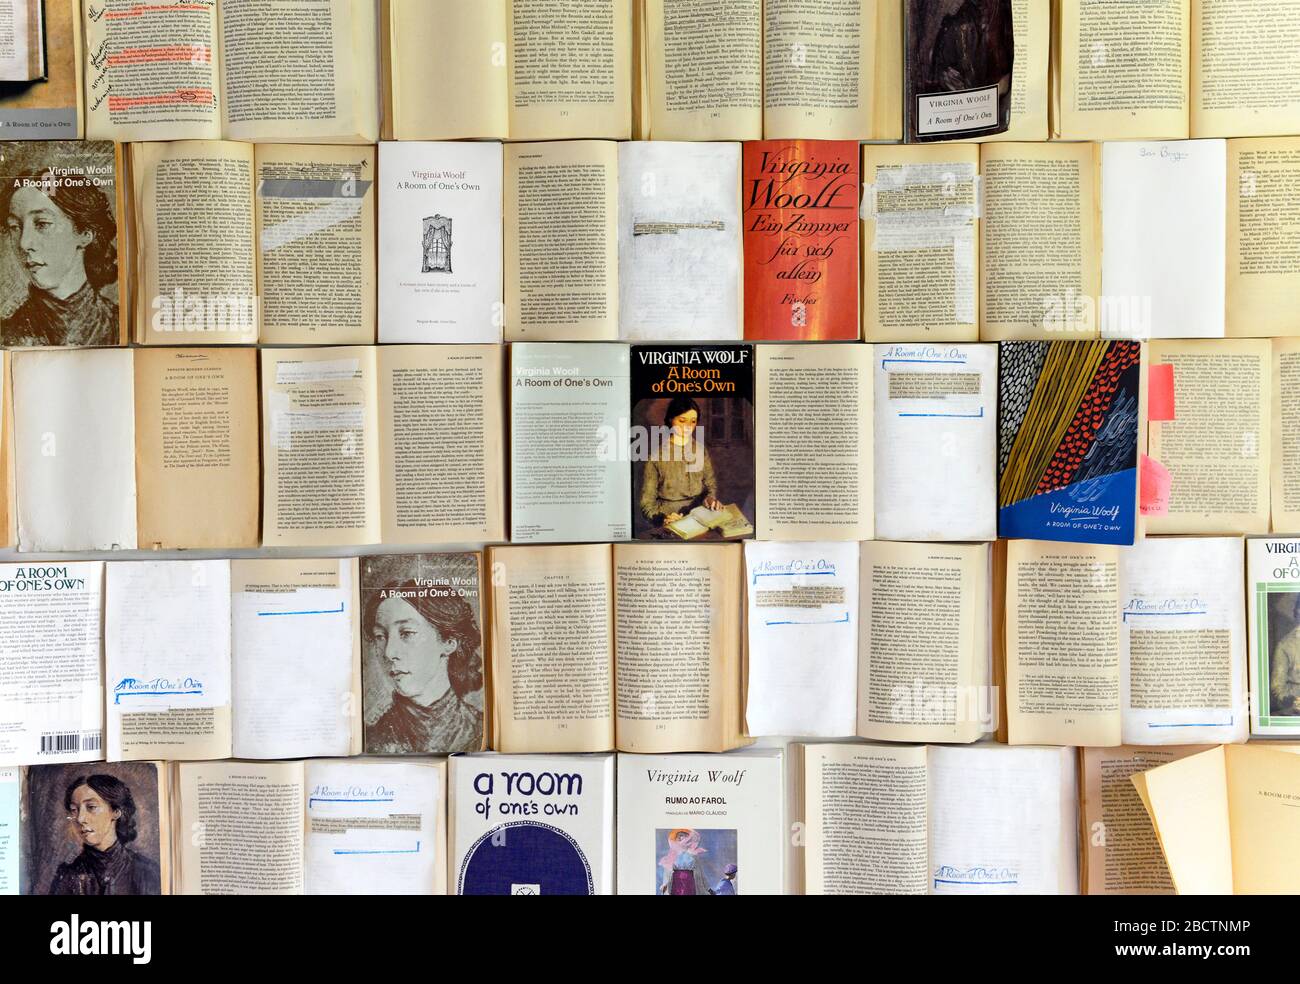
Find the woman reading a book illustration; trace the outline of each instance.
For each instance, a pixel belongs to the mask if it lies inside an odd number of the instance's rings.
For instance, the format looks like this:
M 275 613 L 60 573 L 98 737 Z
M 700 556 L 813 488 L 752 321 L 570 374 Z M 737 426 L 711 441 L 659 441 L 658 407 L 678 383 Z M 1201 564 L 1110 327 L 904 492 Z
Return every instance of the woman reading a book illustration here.
M 694 508 L 702 504 L 706 509 L 717 510 L 723 507 L 718 497 L 718 484 L 711 459 L 696 431 L 701 409 L 693 398 L 679 395 L 670 400 L 664 414 L 664 426 L 668 432 L 666 437 L 658 442 L 645 464 L 640 504 L 644 517 L 653 524 L 669 524 L 680 520 Z
M 69 824 L 82 846 L 81 853 L 71 861 L 59 865 L 49 890 L 49 895 L 157 895 L 161 892 L 160 872 L 157 863 L 127 846 L 137 837 L 136 806 L 129 786 L 112 775 L 92 774 L 76 778 L 67 788 L 64 803 Z
M 465 699 L 483 687 L 480 631 L 468 600 L 407 581 L 370 595 L 363 614 L 364 631 L 387 668 L 393 689 L 391 706 L 371 725 L 367 725 L 366 750 L 383 754 L 432 753 L 442 754 L 480 750 L 482 743 L 483 712 Z
M 107 195 L 85 174 L 56 174 L 47 169 L 14 178 L 2 186 L 9 239 L 28 282 L 27 297 L 0 324 L 0 340 L 6 346 L 92 346 L 117 344 L 119 328 L 118 303 L 103 290 L 117 281 L 116 224 Z

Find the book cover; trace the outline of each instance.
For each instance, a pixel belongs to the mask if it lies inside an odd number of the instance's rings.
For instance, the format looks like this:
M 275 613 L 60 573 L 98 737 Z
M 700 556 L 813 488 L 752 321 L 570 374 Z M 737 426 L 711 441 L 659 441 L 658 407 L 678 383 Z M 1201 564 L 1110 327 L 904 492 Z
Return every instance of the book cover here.
M 742 196 L 744 261 L 745 338 L 767 340 L 855 340 L 859 337 L 858 298 L 859 144 L 855 141 L 775 140 L 744 143 Z
M 998 531 L 999 537 L 1126 545 L 1134 543 L 1137 504 L 1140 373 L 1141 344 L 1137 341 L 1018 341 L 1002 343 L 999 353 L 999 440 Z
M 580 755 L 501 755 L 489 753 L 450 758 L 451 889 L 457 895 L 587 895 L 614 893 L 614 754 Z
M 1247 540 L 1248 638 L 1249 691 L 1251 696 L 1251 731 L 1252 735 L 1300 737 L 1300 538 L 1271 537 Z
M 632 463 L 633 536 L 637 539 L 677 541 L 686 539 L 714 541 L 752 537 L 756 517 L 753 347 L 737 345 L 633 346 L 631 374 L 632 405 L 629 453 Z
M 783 754 L 778 748 L 717 754 L 673 755 L 620 754 L 618 758 L 618 894 L 693 895 L 766 895 L 783 893 L 785 844 Z
M 957 139 L 1005 132 L 1010 125 L 1012 72 L 1015 57 L 1012 0 L 906 0 L 904 11 L 904 138 L 907 143 Z

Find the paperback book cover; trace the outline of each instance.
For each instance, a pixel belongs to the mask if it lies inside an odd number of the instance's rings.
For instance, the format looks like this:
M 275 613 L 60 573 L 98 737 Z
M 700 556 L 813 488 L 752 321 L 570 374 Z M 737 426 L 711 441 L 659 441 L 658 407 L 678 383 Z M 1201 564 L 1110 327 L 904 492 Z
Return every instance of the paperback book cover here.
M 743 158 L 743 214 L 745 338 L 765 340 L 856 340 L 859 336 L 858 305 L 859 144 L 855 141 L 776 140 L 745 142 Z
M 1137 507 L 1141 344 L 1137 341 L 1018 341 L 1002 343 L 999 355 L 999 442 L 998 531 L 999 537 L 1125 545 L 1134 543 Z
M 727 540 L 753 537 L 755 518 L 755 427 L 753 397 L 753 347 L 738 345 L 633 346 L 631 374 L 632 404 L 629 452 L 632 464 L 633 535 L 638 540 Z
M 1269 537 L 1247 539 L 1247 567 L 1249 659 L 1249 689 L 1251 696 L 1251 734 L 1259 736 L 1279 736 L 1300 737 L 1300 538 Z

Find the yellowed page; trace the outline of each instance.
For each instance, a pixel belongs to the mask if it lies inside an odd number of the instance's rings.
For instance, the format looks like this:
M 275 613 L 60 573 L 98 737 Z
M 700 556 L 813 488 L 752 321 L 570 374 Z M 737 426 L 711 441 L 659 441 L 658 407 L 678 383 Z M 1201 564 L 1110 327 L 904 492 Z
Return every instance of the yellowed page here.
M 979 252 L 979 179 L 980 153 L 977 147 L 940 143 L 905 145 L 864 144 L 862 163 L 864 198 L 862 210 L 862 332 L 867 341 L 977 341 L 979 334 L 978 256 Z
M 491 659 L 493 747 L 498 752 L 541 752 L 554 753 L 610 751 L 615 743 L 613 643 L 613 596 L 610 544 L 588 545 L 491 547 Z
M 1040 142 L 1049 139 L 1049 58 L 1052 36 L 1049 0 L 1012 0 L 1014 39 L 1010 126 L 1005 132 L 988 136 L 968 138 L 971 142 Z
M 382 540 L 386 544 L 418 544 L 486 542 L 506 540 L 504 506 L 503 346 L 497 345 L 391 345 L 378 348 L 378 387 Z
M 510 139 L 524 140 L 591 138 L 626 140 L 631 137 L 631 89 L 632 69 L 631 36 L 632 0 L 509 0 L 509 78 L 508 101 Z
M 1225 746 L 1228 810 L 1230 817 L 1234 894 L 1293 894 L 1300 881 L 1300 856 L 1295 843 L 1297 828 L 1296 814 L 1300 807 L 1300 756 L 1294 748 L 1287 750 L 1259 745 Z
M 717 753 L 746 743 L 740 736 L 740 625 L 742 618 L 743 565 L 741 544 L 668 544 L 615 544 L 613 550 L 617 746 L 620 751 L 651 754 L 688 751 Z
M 1168 515 L 1146 515 L 1147 532 L 1153 534 L 1253 534 L 1269 532 L 1270 444 L 1268 429 L 1271 412 L 1270 385 L 1272 379 L 1270 342 L 1265 339 L 1159 339 L 1149 342 L 1149 365 L 1173 365 L 1176 419 L 1149 423 L 1149 453 L 1172 474 Z
M 506 146 L 504 202 L 506 323 L 506 341 L 564 341 L 615 340 L 618 336 L 618 144 L 610 141 L 569 141 Z
M 1232 137 L 1300 134 L 1300 3 L 1295 0 L 1191 0 L 1191 137 Z
M 643 138 L 661 140 L 757 140 L 763 137 L 762 48 L 763 0 L 646 0 L 637 7 L 644 10 L 648 130 Z
M 139 348 L 134 354 L 136 426 L 137 541 L 140 549 L 202 548 L 207 549 L 247 548 L 259 546 L 259 440 L 257 354 L 253 349 L 207 348 Z
M 267 546 L 349 546 L 381 543 L 379 446 L 377 417 L 376 348 L 372 346 L 302 349 L 262 349 L 263 472 L 264 476 L 263 543 Z
M 901 141 L 903 122 L 903 0 L 876 0 L 876 48 L 872 127 L 869 136 L 872 140 Z
M 1147 0 L 1141 3 L 1116 3 L 1111 0 L 1061 0 L 1060 43 L 1060 136 L 1065 140 L 1183 139 L 1189 137 L 1190 31 L 1190 0 Z
M 1095 302 L 1100 292 L 1100 147 L 1089 143 L 990 143 L 982 145 L 980 170 L 982 178 L 980 336 L 981 340 L 1039 340 L 1096 338 L 1100 334 Z
M 800 0 L 764 0 L 763 51 L 763 131 L 766 139 L 863 139 L 872 135 L 875 94 L 872 90 L 876 75 L 876 0 L 852 4 L 810 5 Z
M 509 0 L 387 0 L 390 60 L 383 67 L 390 75 L 391 100 L 388 107 L 394 140 L 443 140 L 463 138 L 505 139 L 509 136 L 507 42 Z
M 869 540 L 874 536 L 872 346 L 853 343 L 798 344 L 755 346 L 756 490 L 759 539 L 788 541 Z M 808 511 L 809 490 L 816 502 L 816 512 Z
M 1120 612 L 1119 547 L 1104 545 L 1015 540 L 1008 542 L 1006 593 L 1006 674 L 1008 743 L 1106 747 L 1121 744 L 1119 637 Z
M 1271 439 L 1271 528 L 1274 533 L 1300 533 L 1300 415 L 1293 411 L 1294 401 L 1300 393 L 1300 338 L 1277 338 L 1272 340 Z
M 258 763 L 233 760 L 207 763 L 179 763 L 176 770 L 179 805 L 176 894 L 302 894 L 305 809 L 303 762 Z
M 1244 139 L 1227 141 L 1226 290 L 1225 333 L 1230 336 L 1245 337 L 1300 335 L 1300 251 L 1296 247 L 1296 231 L 1300 226 L 1300 136 L 1267 139 Z
M 1225 752 L 1237 746 L 1220 746 L 1135 775 L 1131 777 L 1151 817 L 1176 891 L 1181 895 L 1233 894 L 1233 849 Z
M 258 341 L 258 311 L 254 249 L 254 156 L 252 144 L 221 141 L 181 141 L 135 144 L 131 147 L 136 214 L 136 340 L 144 344 L 246 344 Z
M 9 351 L 0 350 L 0 546 L 9 547 L 16 542 L 16 519 L 14 503 L 13 409 Z

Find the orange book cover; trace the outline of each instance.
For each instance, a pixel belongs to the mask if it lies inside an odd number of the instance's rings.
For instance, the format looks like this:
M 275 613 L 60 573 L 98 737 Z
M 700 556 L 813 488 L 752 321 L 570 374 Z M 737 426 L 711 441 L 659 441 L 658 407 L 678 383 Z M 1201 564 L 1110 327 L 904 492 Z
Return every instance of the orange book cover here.
M 744 143 L 743 157 L 743 217 L 745 338 L 759 340 L 856 340 L 859 336 L 858 308 L 859 238 L 859 144 L 855 141 L 773 140 Z

